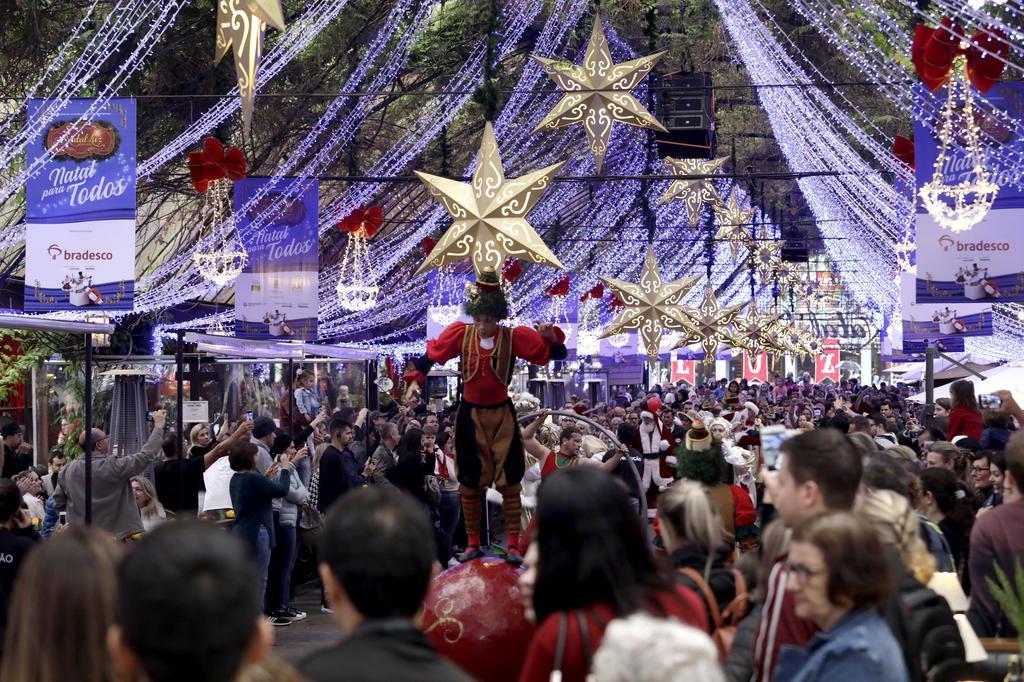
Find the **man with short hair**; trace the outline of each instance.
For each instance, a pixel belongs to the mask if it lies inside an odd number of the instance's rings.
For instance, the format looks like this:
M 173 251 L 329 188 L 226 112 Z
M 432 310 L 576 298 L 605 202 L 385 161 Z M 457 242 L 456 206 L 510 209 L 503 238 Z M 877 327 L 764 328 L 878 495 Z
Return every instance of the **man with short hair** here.
M 145 536 L 125 557 L 118 567 L 116 619 L 107 636 L 108 650 L 120 677 L 155 682 L 218 682 L 235 679 L 246 664 L 260 661 L 270 647 L 271 635 L 253 595 L 258 583 L 255 567 L 241 541 L 211 525 L 192 521 L 163 525 Z
M 969 572 L 972 589 L 968 619 L 980 637 L 1017 637 L 1020 633 L 1016 632 L 1003 610 L 993 597 L 987 583 L 987 579 L 996 580 L 995 566 L 1000 566 L 1013 585 L 1016 565 L 1024 554 L 1024 494 L 1024 432 L 1018 431 L 1011 436 L 1005 451 L 1006 468 L 1003 482 L 1004 499 L 1002 504 L 977 517 L 971 532 L 969 551 Z
M 0 447 L 0 477 L 10 478 L 33 465 L 32 449 L 30 445 L 24 441 L 22 426 L 11 420 L 0 429 L 0 437 L 2 437 L 2 447 Z
M 783 442 L 780 470 L 765 476 L 770 498 L 784 523 L 791 528 L 806 519 L 830 511 L 848 511 L 853 508 L 863 471 L 862 457 L 846 436 L 834 429 L 819 429 L 805 432 Z M 767 682 L 773 679 L 779 651 L 784 645 L 805 646 L 818 630 L 814 623 L 796 616 L 793 592 L 787 589 L 786 555 L 777 559 L 770 572 L 754 645 L 754 681 Z
M 373 484 L 385 487 L 395 487 L 387 478 L 386 473 L 397 464 L 397 454 L 396 449 L 400 438 L 398 426 L 393 423 L 385 422 L 379 432 L 380 444 L 371 456 L 370 463 L 373 468 L 372 480 Z
M 880 413 L 875 413 L 869 418 L 870 428 L 869 434 L 873 439 L 880 449 L 885 450 L 897 445 L 895 435 L 888 432 L 888 424 L 886 418 Z
M 115 456 L 109 454 L 109 437 L 100 429 L 92 428 L 92 526 L 114 534 L 144 532 L 141 516 L 130 483 L 131 479 L 162 459 L 162 443 L 167 414 L 163 409 L 153 413 L 153 429 L 141 452 L 135 454 Z M 68 524 L 85 524 L 85 472 L 86 462 L 84 457 L 67 464 L 60 473 L 58 488 L 53 496 L 57 512 L 67 510 Z M 85 435 L 84 431 L 79 441 L 84 447 Z
M 12 596 L 12 589 L 20 567 L 26 555 L 40 539 L 33 527 L 31 518 L 22 501 L 23 493 L 13 481 L 0 478 L 0 654 L 2 654 L 3 643 L 7 619 L 8 606 Z
M 353 425 L 343 419 L 336 417 L 330 421 L 329 430 L 332 442 L 325 450 L 321 458 L 319 471 L 318 508 L 321 512 L 326 512 L 334 502 L 347 492 L 360 487 L 366 484 L 366 474 L 373 472 L 369 464 L 361 475 L 354 455 L 349 447 L 354 437 Z
M 982 451 L 973 455 L 970 467 L 970 473 L 975 490 L 983 509 L 994 507 L 1000 505 L 1002 498 L 1002 490 L 996 490 L 991 474 L 991 460 L 988 451 Z
M 52 496 L 58 484 L 58 479 L 59 473 L 66 463 L 66 458 L 62 450 L 55 450 L 50 454 L 48 462 L 48 472 L 43 478 L 44 489 L 48 497 Z
M 333 617 L 343 636 L 340 643 L 307 656 L 298 666 L 300 673 L 311 682 L 386 682 L 415 679 L 419 682 L 462 682 L 471 679 L 450 661 L 440 656 L 415 623 L 427 593 L 435 562 L 434 533 L 426 514 L 412 499 L 390 490 L 369 487 L 346 495 L 327 515 L 320 553 L 320 574 L 333 609 Z

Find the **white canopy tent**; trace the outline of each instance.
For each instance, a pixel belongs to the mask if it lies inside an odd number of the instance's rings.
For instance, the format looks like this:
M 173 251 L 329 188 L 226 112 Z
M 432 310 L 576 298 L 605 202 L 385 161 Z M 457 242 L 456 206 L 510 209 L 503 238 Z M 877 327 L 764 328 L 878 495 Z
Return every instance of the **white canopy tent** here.
M 1024 360 L 1003 365 L 981 372 L 985 375 L 984 379 L 971 375 L 965 378 L 973 383 L 976 395 L 994 392 L 998 390 L 1009 390 L 1018 402 L 1024 401 Z M 949 388 L 951 383 L 934 389 L 934 399 L 949 398 Z M 910 402 L 925 403 L 925 393 L 921 392 L 908 398 Z

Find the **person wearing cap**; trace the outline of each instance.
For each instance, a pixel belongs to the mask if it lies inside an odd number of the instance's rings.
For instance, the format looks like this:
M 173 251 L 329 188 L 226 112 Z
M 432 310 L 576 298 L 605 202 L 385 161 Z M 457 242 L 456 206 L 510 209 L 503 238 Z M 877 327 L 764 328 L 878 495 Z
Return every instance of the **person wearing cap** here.
M 426 375 L 434 363 L 443 363 L 460 356 L 463 397 L 455 417 L 456 458 L 463 515 L 468 538 L 467 550 L 459 559 L 466 561 L 484 556 L 480 542 L 482 498 L 485 489 L 494 484 L 503 499 L 503 510 L 508 541 L 507 560 L 514 564 L 522 564 L 522 551 L 519 545 L 521 509 L 521 482 L 526 468 L 521 435 L 508 392 L 517 358 L 539 365 L 566 358 L 565 334 L 552 324 L 538 324 L 536 328 L 499 326 L 499 321 L 509 317 L 509 309 L 494 269 L 487 269 L 480 273 L 475 284 L 467 287 L 465 311 L 474 320 L 470 325 L 457 320 L 427 344 L 427 352 L 414 362 L 414 366 L 405 376 L 408 399 L 426 380 Z
M 0 448 L 0 477 L 10 478 L 32 466 L 33 462 L 31 446 L 24 441 L 22 427 L 12 420 L 0 428 L 0 436 L 2 436 L 2 448 Z
M 164 409 L 153 412 L 153 430 L 139 453 L 128 455 L 109 455 L 109 438 L 101 429 L 93 428 L 91 433 L 92 459 L 92 526 L 115 535 L 142 532 L 144 528 L 130 480 L 163 459 L 162 447 L 166 417 Z M 54 494 L 54 505 L 57 512 L 66 511 L 69 525 L 85 524 L 85 486 L 86 462 L 84 457 L 66 464 L 58 476 L 59 485 Z M 78 441 L 85 447 L 85 431 Z
M 273 419 L 266 415 L 255 417 L 250 441 L 257 447 L 256 470 L 262 475 L 271 464 L 273 460 L 270 450 L 276 436 L 277 426 Z

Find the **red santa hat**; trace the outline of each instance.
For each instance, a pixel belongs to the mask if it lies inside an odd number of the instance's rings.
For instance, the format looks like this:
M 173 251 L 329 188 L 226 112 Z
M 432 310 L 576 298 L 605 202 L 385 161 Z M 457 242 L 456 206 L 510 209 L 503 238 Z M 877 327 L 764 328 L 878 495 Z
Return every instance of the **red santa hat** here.
M 644 410 L 645 411 L 642 411 L 640 415 L 642 419 L 649 419 L 653 420 L 654 419 L 654 415 L 652 412 Z

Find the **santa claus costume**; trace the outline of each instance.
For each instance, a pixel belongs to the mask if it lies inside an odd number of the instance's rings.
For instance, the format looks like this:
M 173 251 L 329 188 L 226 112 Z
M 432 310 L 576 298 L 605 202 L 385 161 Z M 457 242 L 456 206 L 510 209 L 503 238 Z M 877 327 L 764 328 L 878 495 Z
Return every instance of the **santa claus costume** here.
M 641 412 L 641 421 L 633 445 L 643 456 L 644 463 L 641 484 L 641 491 L 646 493 L 652 482 L 660 489 L 672 483 L 672 477 L 663 477 L 661 473 L 661 462 L 663 457 L 670 453 L 671 432 L 666 439 L 661 423 L 652 412 L 645 410 Z
M 459 355 L 462 393 L 455 419 L 456 462 L 464 521 L 468 539 L 466 552 L 460 557 L 461 561 L 482 557 L 480 534 L 482 508 L 481 501 L 485 490 L 493 484 L 502 497 L 504 518 L 508 540 L 507 558 L 512 563 L 521 564 L 522 554 L 519 544 L 521 508 L 520 494 L 525 462 L 520 431 L 508 392 L 516 358 L 540 365 L 565 358 L 564 333 L 553 325 L 540 325 L 536 328 L 497 326 L 497 321 L 509 317 L 507 302 L 499 287 L 497 274 L 491 270 L 481 273 L 476 284 L 467 288 L 466 314 L 473 318 L 474 323 L 454 322 L 427 344 L 427 352 L 414 362 L 415 367 L 404 376 L 411 387 L 425 384 L 426 374 L 434 363 L 444 363 Z

